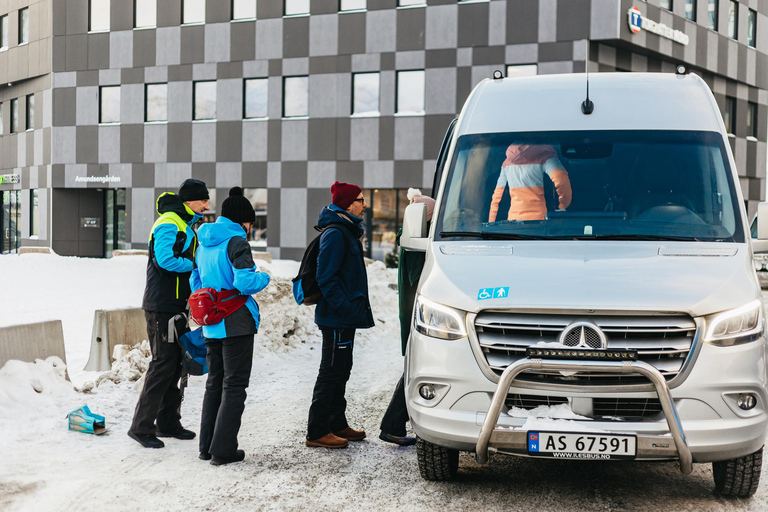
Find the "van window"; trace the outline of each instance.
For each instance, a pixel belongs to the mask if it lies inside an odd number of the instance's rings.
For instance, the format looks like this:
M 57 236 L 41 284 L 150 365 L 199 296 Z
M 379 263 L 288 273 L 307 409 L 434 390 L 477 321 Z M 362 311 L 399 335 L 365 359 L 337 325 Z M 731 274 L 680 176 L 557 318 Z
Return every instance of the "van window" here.
M 708 132 L 655 131 L 574 131 L 566 132 L 503 133 L 460 136 L 446 183 L 438 219 L 436 240 L 471 239 L 589 239 L 709 241 L 744 242 L 744 237 L 732 175 L 721 135 Z

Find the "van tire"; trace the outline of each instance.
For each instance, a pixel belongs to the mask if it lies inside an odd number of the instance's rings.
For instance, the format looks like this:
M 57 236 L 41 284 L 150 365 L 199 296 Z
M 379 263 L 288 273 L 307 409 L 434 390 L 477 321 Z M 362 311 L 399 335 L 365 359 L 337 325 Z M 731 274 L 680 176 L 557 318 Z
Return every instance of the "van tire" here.
M 459 451 L 439 446 L 423 440 L 417 437 L 417 456 L 420 473 L 422 478 L 429 481 L 445 481 L 452 480 L 457 474 L 459 463 Z
M 712 463 L 716 491 L 722 496 L 729 497 L 747 498 L 755 494 L 758 487 L 761 472 L 763 447 L 761 449 L 751 454 L 735 459 L 716 462 Z

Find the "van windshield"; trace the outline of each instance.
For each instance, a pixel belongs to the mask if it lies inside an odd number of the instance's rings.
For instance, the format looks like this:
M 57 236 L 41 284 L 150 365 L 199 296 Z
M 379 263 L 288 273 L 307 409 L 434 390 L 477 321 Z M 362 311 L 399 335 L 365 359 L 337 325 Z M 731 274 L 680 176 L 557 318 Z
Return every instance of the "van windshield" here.
M 436 240 L 479 239 L 556 239 L 661 240 L 743 242 L 744 234 L 729 164 L 721 135 L 711 132 L 665 131 L 571 131 L 466 135 L 459 138 L 443 195 L 436 233 Z

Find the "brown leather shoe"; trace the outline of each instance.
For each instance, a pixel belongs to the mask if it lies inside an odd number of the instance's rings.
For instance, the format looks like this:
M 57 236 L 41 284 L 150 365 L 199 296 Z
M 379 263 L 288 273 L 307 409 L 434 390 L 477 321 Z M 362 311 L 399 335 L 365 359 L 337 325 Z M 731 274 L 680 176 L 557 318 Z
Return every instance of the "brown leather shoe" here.
M 314 440 L 306 440 L 305 444 L 309 447 L 323 447 L 333 449 L 345 448 L 349 445 L 347 439 L 342 438 L 330 433 L 322 437 Z
M 345 429 L 333 433 L 334 435 L 347 440 L 352 441 L 360 441 L 366 438 L 366 434 L 363 430 L 355 430 L 350 427 L 346 427 Z

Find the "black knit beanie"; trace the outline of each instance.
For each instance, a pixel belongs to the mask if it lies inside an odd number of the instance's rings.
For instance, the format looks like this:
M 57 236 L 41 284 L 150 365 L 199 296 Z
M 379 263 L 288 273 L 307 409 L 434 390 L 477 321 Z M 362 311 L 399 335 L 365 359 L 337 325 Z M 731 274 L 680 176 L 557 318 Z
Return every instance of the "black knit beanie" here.
M 229 192 L 229 197 L 223 201 L 221 208 L 221 215 L 236 223 L 255 222 L 255 212 L 253 207 L 250 202 L 243 195 L 243 190 L 239 187 L 232 187 Z
M 190 178 L 184 181 L 179 190 L 178 196 L 184 201 L 206 200 L 209 199 L 209 193 L 205 183 L 202 181 Z

